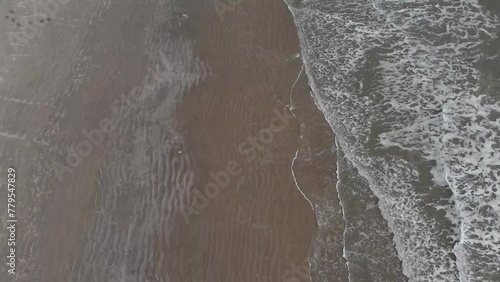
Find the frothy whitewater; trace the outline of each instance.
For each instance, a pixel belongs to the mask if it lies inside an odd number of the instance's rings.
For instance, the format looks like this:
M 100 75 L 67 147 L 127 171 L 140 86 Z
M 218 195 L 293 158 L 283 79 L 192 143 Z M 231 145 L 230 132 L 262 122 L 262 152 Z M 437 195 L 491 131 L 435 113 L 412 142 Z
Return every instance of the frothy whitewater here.
M 316 103 L 325 116 L 337 137 L 338 149 L 378 199 L 378 206 L 391 232 L 404 273 L 411 281 L 500 281 L 500 66 L 499 13 L 472 0 L 404 1 L 375 0 L 371 1 L 294 1 L 290 0 L 288 4 L 297 25 L 306 70 Z

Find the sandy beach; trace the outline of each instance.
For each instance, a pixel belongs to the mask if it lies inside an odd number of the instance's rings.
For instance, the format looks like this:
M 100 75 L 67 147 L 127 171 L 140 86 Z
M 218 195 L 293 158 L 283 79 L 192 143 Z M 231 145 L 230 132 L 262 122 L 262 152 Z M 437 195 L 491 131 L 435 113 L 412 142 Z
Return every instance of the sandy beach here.
M 297 188 L 290 168 L 298 146 L 299 126 L 289 109 L 291 89 L 308 95 L 307 81 L 303 79 L 296 81 L 301 69 L 296 31 L 286 5 L 280 1 L 246 1 L 223 13 L 223 17 L 209 4 L 197 7 L 193 22 L 187 29 L 196 34 L 197 42 L 195 50 L 210 67 L 213 77 L 201 84 L 184 96 L 176 111 L 176 118 L 186 136 L 185 152 L 196 163 L 191 198 L 185 204 L 187 210 L 196 206 L 195 211 L 188 210 L 188 221 L 178 223 L 169 243 L 171 262 L 169 269 L 171 281 L 286 281 L 295 277 L 307 282 L 308 270 L 307 259 L 311 240 L 316 230 L 315 220 L 310 205 Z M 214 182 L 210 174 L 225 172 L 228 164 L 238 165 L 238 171 L 232 175 L 228 184 L 212 197 L 208 195 L 211 189 L 204 190 L 208 183 Z M 206 195 L 206 203 L 198 196 L 200 192 Z
M 400 1 L 166 0 L 5 0 L 0 5 L 0 184 L 3 190 L 0 200 L 0 281 L 20 282 L 198 282 L 423 281 L 499 281 L 499 153 L 499 51 L 500 19 L 495 1 Z
M 337 248 L 326 250 L 325 234 L 340 234 L 337 228 L 321 226 L 322 233 L 314 237 L 317 228 L 311 203 L 316 204 L 321 198 L 330 199 L 331 175 L 335 171 L 332 151 L 316 162 L 325 168 L 324 179 L 317 183 L 309 182 L 312 171 L 301 169 L 304 164 L 302 150 L 293 166 L 302 172 L 297 175 L 298 183 L 308 188 L 299 190 L 291 167 L 298 148 L 318 136 L 309 133 L 300 137 L 300 127 L 309 122 L 320 125 L 311 131 L 321 132 L 326 124 L 312 102 L 302 66 L 296 30 L 289 11 L 283 1 L 234 1 L 222 6 L 208 2 L 192 1 L 181 4 L 148 2 L 142 6 L 132 0 L 109 3 L 93 3 L 84 10 L 76 3 L 61 6 L 39 37 L 31 39 L 23 50 L 27 55 L 4 55 L 11 65 L 4 80 L 9 82 L 6 95 L 12 105 L 5 105 L 5 113 L 28 113 L 24 119 L 6 121 L 2 130 L 23 141 L 9 140 L 3 148 L 2 159 L 20 171 L 19 185 L 34 188 L 19 190 L 19 208 L 23 224 L 19 226 L 18 275 L 14 281 L 64 282 L 69 281 L 215 281 L 309 281 L 309 251 L 314 238 L 313 254 L 324 253 L 321 259 L 338 260 L 341 253 Z M 18 74 L 30 73 L 32 62 L 37 62 L 36 76 L 25 81 Z M 325 149 L 333 137 L 329 136 L 326 143 L 316 145 L 314 155 Z M 23 13 L 16 9 L 10 17 Z M 39 95 L 32 97 L 35 85 Z M 292 95 L 306 99 L 290 100 Z M 153 21 L 144 15 L 154 14 Z M 293 115 L 289 108 L 297 108 Z M 333 209 L 331 216 L 339 216 Z

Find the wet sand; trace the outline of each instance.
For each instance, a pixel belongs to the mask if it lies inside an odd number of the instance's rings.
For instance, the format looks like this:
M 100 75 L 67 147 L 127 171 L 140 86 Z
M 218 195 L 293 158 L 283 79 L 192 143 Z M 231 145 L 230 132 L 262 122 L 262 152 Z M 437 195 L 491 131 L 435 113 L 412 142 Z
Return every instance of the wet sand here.
M 301 268 L 308 255 L 311 240 L 316 230 L 314 217 L 310 206 L 296 187 L 290 167 L 298 146 L 298 123 L 286 107 L 290 102 L 290 91 L 300 71 L 301 61 L 296 55 L 300 52 L 295 29 L 292 19 L 284 3 L 280 1 L 246 1 L 227 11 L 221 19 L 214 11 L 214 6 L 192 2 L 197 12 L 193 15 L 192 26 L 188 27 L 197 39 L 195 51 L 211 68 L 213 76 L 185 95 L 176 110 L 176 119 L 185 135 L 185 152 L 195 163 L 193 184 L 190 198 L 184 202 L 187 220 L 180 220 L 171 236 L 168 253 L 170 257 L 168 270 L 171 281 L 284 281 L 298 276 L 302 281 L 307 281 L 307 267 Z M 213 181 L 209 174 L 227 171 L 226 165 L 232 162 L 238 166 L 238 172 L 231 176 L 229 184 L 211 197 L 204 186 Z M 301 90 L 308 87 L 305 80 L 300 80 Z M 256 138 L 257 145 L 252 146 L 251 138 Z
M 96 146 L 73 168 L 61 169 L 54 164 L 69 166 L 66 161 L 72 146 L 85 139 L 81 130 L 91 131 L 99 127 L 99 121 L 113 116 L 110 106 L 113 101 L 140 84 L 147 71 L 147 59 L 143 50 L 147 37 L 142 30 L 150 23 L 148 18 L 135 19 L 133 26 L 130 19 L 137 14 L 151 14 L 151 6 L 134 7 L 132 1 L 121 1 L 112 6 L 102 3 L 88 1 L 83 3 L 73 1 L 66 5 L 60 5 L 58 12 L 51 22 L 39 30 L 41 34 L 29 40 L 18 55 L 7 41 L 2 41 L 2 58 L 5 67 L 2 73 L 3 93 L 2 113 L 3 117 L 2 132 L 9 130 L 15 138 L 2 138 L 2 171 L 6 171 L 6 166 L 14 166 L 18 172 L 17 209 L 19 215 L 16 276 L 7 281 L 79 281 L 78 269 L 82 260 L 86 263 L 99 258 L 84 259 L 86 250 L 96 248 L 88 238 L 102 211 L 100 193 L 101 170 L 107 166 L 106 157 L 110 154 L 108 145 L 125 136 L 104 136 L 104 141 Z M 19 18 L 33 10 L 24 11 L 12 5 L 13 15 Z M 7 32 L 19 32 L 19 29 L 3 25 Z M 90 281 L 103 281 L 100 276 L 94 275 Z M 102 249 L 111 254 L 101 239 Z M 115 32 L 128 26 L 127 32 Z M 103 185 L 106 190 L 113 185 Z M 106 269 L 105 278 L 111 270 Z M 115 177 L 114 182 L 122 181 Z M 2 204 L 2 216 L 5 209 Z
M 25 53 L 5 77 L 9 88 L 5 97 L 23 98 L 24 103 L 4 106 L 5 113 L 12 117 L 2 127 L 3 132 L 22 137 L 24 141 L 8 139 L 1 151 L 2 165 L 15 164 L 20 173 L 19 185 L 30 188 L 19 191 L 22 220 L 19 230 L 19 274 L 15 281 L 183 281 L 308 281 L 308 256 L 311 242 L 317 229 L 311 206 L 298 189 L 292 174 L 292 164 L 299 144 L 307 144 L 299 138 L 299 124 L 288 108 L 292 92 L 310 99 L 303 104 L 313 111 L 306 79 L 298 78 L 302 64 L 296 30 L 286 4 L 281 1 L 235 1 L 224 8 L 197 0 L 179 4 L 129 1 L 93 3 L 84 10 L 76 2 L 63 8 L 41 35 L 27 45 Z M 59 181 L 57 163 L 67 166 L 68 149 L 85 139 L 81 131 L 99 128 L 102 119 L 115 118 L 113 131 L 105 135 L 100 143 Z M 297 181 L 310 200 L 327 194 L 329 179 L 325 183 L 309 186 L 307 181 Z M 121 110 L 114 112 L 111 107 L 126 94 L 133 102 L 121 100 Z M 328 159 L 326 175 L 334 175 L 333 159 Z M 327 250 L 327 258 L 340 255 L 336 250 Z M 19 127 L 18 131 L 9 129 L 13 124 Z M 34 61 L 38 63 L 35 70 L 30 69 Z M 298 159 L 295 169 L 302 170 Z M 158 22 L 150 21 L 151 13 Z
M 316 105 L 314 100 L 306 83 L 307 77 L 303 70 L 292 97 L 292 110 L 300 125 L 300 140 L 296 159 L 293 164 L 293 171 L 299 187 L 313 207 L 318 227 L 318 230 L 312 240 L 310 256 L 311 268 L 311 281 L 349 281 L 346 260 L 343 253 L 344 249 L 344 224 L 343 213 L 336 187 L 337 183 L 337 153 L 333 131 Z

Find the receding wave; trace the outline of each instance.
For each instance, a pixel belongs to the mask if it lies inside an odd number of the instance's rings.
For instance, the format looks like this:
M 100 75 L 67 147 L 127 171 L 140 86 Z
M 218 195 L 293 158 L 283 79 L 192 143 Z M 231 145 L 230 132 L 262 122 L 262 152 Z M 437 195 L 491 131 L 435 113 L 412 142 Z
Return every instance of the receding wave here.
M 498 42 L 499 26 L 498 16 L 475 1 L 335 1 L 326 3 L 318 1 L 291 1 L 289 5 L 296 22 L 307 72 L 318 105 L 330 124 L 337 137 L 339 147 L 347 159 L 365 179 L 378 200 L 378 205 L 393 234 L 398 256 L 402 262 L 404 274 L 412 281 L 497 281 L 500 277 L 500 203 L 498 199 L 500 147 L 500 103 L 498 94 L 499 64 Z

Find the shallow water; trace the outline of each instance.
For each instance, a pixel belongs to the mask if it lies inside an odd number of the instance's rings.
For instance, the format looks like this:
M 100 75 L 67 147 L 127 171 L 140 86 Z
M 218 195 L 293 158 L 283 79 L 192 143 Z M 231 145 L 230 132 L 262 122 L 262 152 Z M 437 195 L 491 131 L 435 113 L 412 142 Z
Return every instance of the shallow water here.
M 498 187 L 499 159 L 498 151 L 500 127 L 497 115 L 499 108 L 497 81 L 499 77 L 498 44 L 498 10 L 484 8 L 474 1 L 397 1 L 378 1 L 291 2 L 290 7 L 297 25 L 307 72 L 315 98 L 337 137 L 339 148 L 348 160 L 365 179 L 378 200 L 378 205 L 393 234 L 398 256 L 403 264 L 403 273 L 412 281 L 495 281 L 499 279 L 500 243 Z
M 18 209 L 22 215 L 18 230 L 18 274 L 13 281 L 126 281 L 170 281 L 162 263 L 166 255 L 161 247 L 168 238 L 176 216 L 190 184 L 192 161 L 180 148 L 184 140 L 171 116 L 176 102 L 182 94 L 205 78 L 210 72 L 193 53 L 192 42 L 179 31 L 184 19 L 175 3 L 148 1 L 88 1 L 84 3 L 73 1 L 58 8 L 49 23 L 19 49 L 14 49 L 2 39 L 2 128 L 1 166 L 15 165 L 19 173 L 18 197 L 21 201 Z M 8 2 L 1 11 L 19 19 L 40 10 L 29 3 Z M 13 27 L 2 25 L 7 33 L 20 32 Z
M 298 43 L 291 16 L 282 2 L 256 2 L 249 6 L 234 6 L 222 17 L 212 4 L 201 1 L 126 1 L 69 2 L 48 18 L 31 2 L 10 2 L 1 7 L 3 14 L 13 12 L 0 27 L 7 33 L 19 34 L 35 20 L 47 23 L 31 38 L 14 49 L 7 40 L 0 40 L 2 56 L 0 119 L 1 169 L 14 164 L 19 173 L 20 224 L 18 230 L 18 272 L 14 281 L 278 281 L 306 258 L 314 226 L 313 214 L 295 186 L 290 168 L 296 147 L 297 124 L 288 111 L 289 89 L 300 68 Z M 224 169 L 229 161 L 236 161 L 244 168 L 217 197 L 211 197 L 207 206 L 188 216 L 205 185 L 211 181 L 210 174 Z M 248 144 L 242 149 L 239 145 L 253 137 L 259 137 L 277 114 L 286 124 L 250 159 Z M 2 228 L 0 252 L 4 253 L 6 234 Z M 19 28 L 9 17 L 25 18 Z M 25 16 L 35 12 L 36 18 Z

